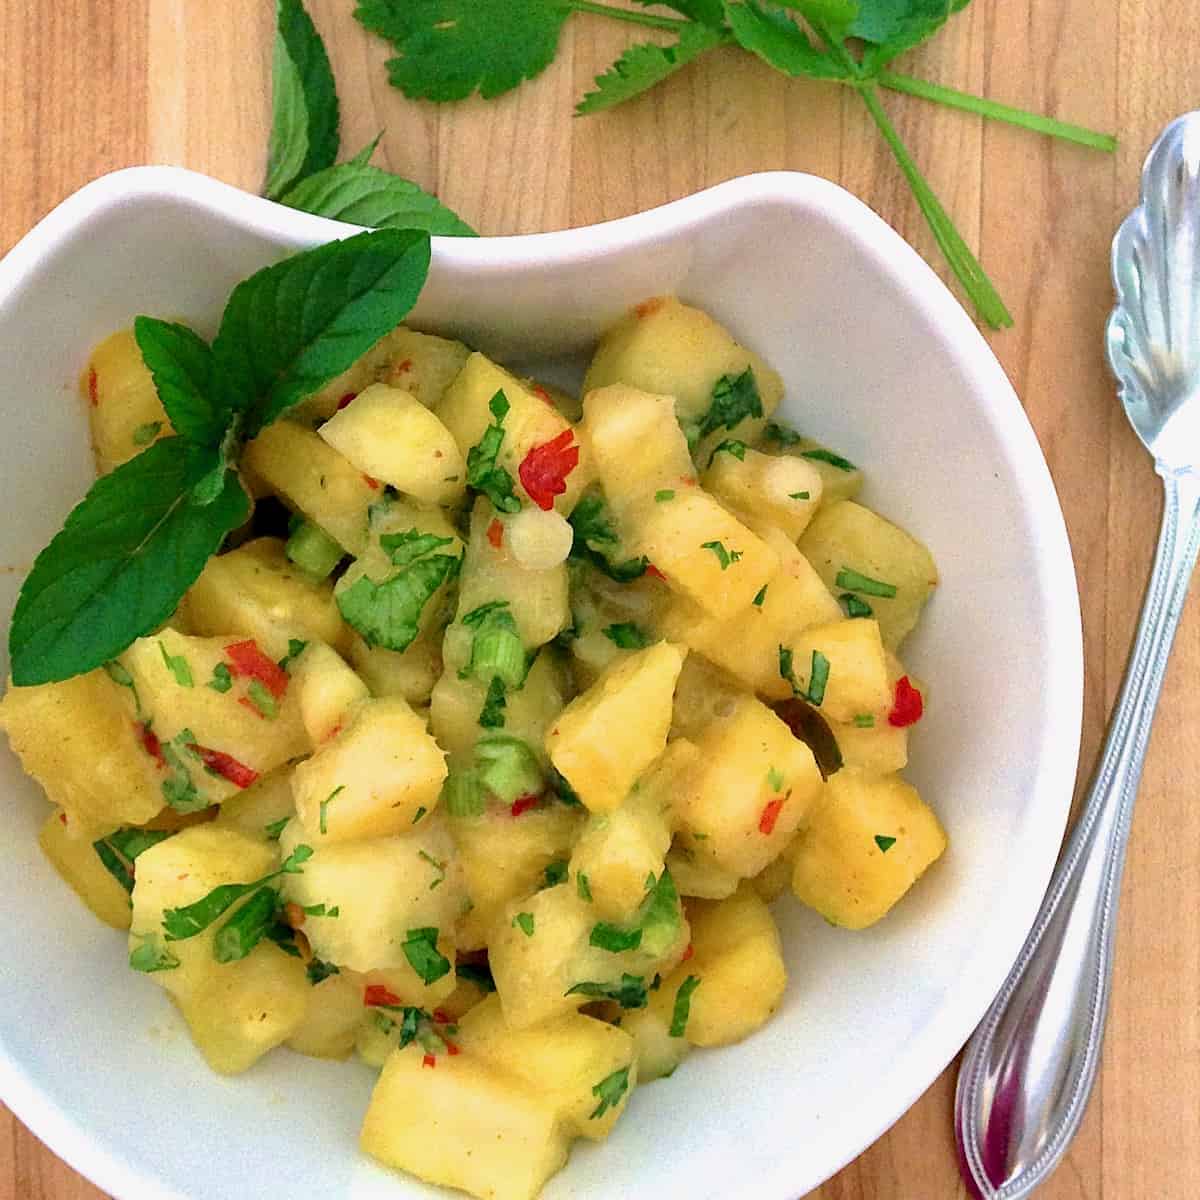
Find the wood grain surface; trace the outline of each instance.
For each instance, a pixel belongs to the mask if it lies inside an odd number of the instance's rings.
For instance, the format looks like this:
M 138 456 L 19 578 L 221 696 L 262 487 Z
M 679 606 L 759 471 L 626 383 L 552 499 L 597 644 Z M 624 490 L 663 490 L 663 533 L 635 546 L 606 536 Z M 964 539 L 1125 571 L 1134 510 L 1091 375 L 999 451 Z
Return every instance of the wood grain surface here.
M 1143 152 L 1167 119 L 1195 105 L 1200 5 L 1190 0 L 977 0 L 910 63 L 914 73 L 1121 134 L 1115 158 L 1071 147 L 899 96 L 886 97 L 889 109 L 946 206 L 993 276 L 1016 318 L 1016 328 L 990 337 L 1038 432 L 1066 513 L 1082 597 L 1087 673 L 1082 762 L 1093 761 L 1131 639 L 1158 518 L 1160 486 L 1118 410 L 1101 355 L 1102 326 L 1112 300 L 1106 262 L 1111 232 L 1135 199 Z M 647 97 L 611 114 L 573 120 L 571 103 L 639 31 L 586 16 L 569 21 L 557 61 L 540 79 L 500 101 L 438 108 L 407 102 L 385 82 L 387 47 L 353 22 L 351 0 L 311 0 L 310 9 L 329 46 L 343 105 L 343 147 L 350 154 L 385 129 L 379 162 L 431 189 L 486 235 L 557 229 L 625 215 L 747 172 L 783 168 L 813 171 L 850 187 L 935 262 L 934 246 L 906 186 L 856 98 L 833 86 L 785 80 L 744 54 L 721 50 Z M 107 170 L 151 161 L 185 165 L 255 191 L 264 177 L 273 5 L 256 0 L 2 0 L 0 21 L 0 252 L 74 189 Z M 1180 633 L 1147 768 L 1128 862 L 1110 1028 L 1099 1086 L 1072 1153 L 1041 1194 L 1048 1200 L 1192 1200 L 1200 1194 L 1200 820 L 1197 728 L 1200 723 L 1200 615 L 1191 604 Z M 951 1200 L 965 1195 L 955 1165 L 951 1117 L 954 1076 L 949 1071 L 889 1133 L 812 1196 L 825 1200 Z M 7 1200 L 95 1200 L 99 1195 L 0 1109 L 0 1196 Z

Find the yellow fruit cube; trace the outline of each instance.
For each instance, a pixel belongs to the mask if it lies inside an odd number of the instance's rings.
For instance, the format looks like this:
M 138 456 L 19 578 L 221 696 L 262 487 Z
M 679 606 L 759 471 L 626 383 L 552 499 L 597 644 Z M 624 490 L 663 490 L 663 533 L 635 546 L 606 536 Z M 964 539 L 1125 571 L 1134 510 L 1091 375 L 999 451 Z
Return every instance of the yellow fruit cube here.
M 893 696 L 878 622 L 868 618 L 857 618 L 810 627 L 792 639 L 786 649 L 791 649 L 795 682 L 800 691 L 829 720 L 850 724 L 860 715 L 883 719 L 892 706 Z
M 297 694 L 302 724 L 313 747 L 319 747 L 339 732 L 349 721 L 353 709 L 370 696 L 367 685 L 334 649 L 325 643 L 313 641 L 309 643 L 290 666 L 291 685 Z
M 88 406 L 93 446 L 98 474 L 103 475 L 132 458 L 153 441 L 174 433 L 132 330 L 128 329 L 113 334 L 94 349 L 81 381 L 81 388 Z
M 346 1059 L 354 1049 L 357 1032 L 362 1022 L 364 1010 L 362 988 L 347 974 L 338 973 L 327 977 L 314 986 L 307 983 L 310 993 L 303 1022 L 286 1041 L 288 1048 L 311 1057 L 326 1059 Z
M 800 458 L 770 456 L 734 443 L 737 454 L 724 449 L 715 453 L 702 476 L 703 486 L 734 511 L 746 524 L 757 532 L 766 527 L 777 527 L 794 543 L 808 526 L 822 500 L 824 486 L 820 474 L 811 462 Z
M 46 820 L 40 830 L 38 840 L 43 851 L 60 876 L 99 920 L 115 929 L 128 930 L 131 920 L 131 903 L 129 894 L 104 865 L 93 844 L 94 835 L 71 821 L 64 810 L 55 809 Z

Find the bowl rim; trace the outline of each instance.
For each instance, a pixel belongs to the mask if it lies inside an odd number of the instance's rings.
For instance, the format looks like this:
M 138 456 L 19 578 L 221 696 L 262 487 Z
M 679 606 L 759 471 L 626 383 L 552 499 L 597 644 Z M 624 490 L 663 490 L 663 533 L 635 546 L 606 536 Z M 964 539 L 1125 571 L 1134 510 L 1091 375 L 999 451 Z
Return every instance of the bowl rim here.
M 849 192 L 828 180 L 800 172 L 769 171 L 739 177 L 634 215 L 568 230 L 481 238 L 433 238 L 434 263 L 453 274 L 502 275 L 536 264 L 541 269 L 582 262 L 645 245 L 765 205 L 818 213 L 898 286 L 944 340 L 978 388 L 973 399 L 991 430 L 1018 485 L 1020 505 L 1037 543 L 1037 585 L 1053 655 L 1038 680 L 1046 711 L 1055 712 L 1055 739 L 1043 742 L 1030 798 L 1029 842 L 1034 848 L 1023 861 L 1022 886 L 1009 896 L 1003 936 L 991 944 L 986 963 L 966 974 L 959 989 L 944 1000 L 940 1019 L 921 1031 L 879 1077 L 888 1102 L 863 1101 L 873 1111 L 868 1139 L 829 1129 L 838 1149 L 830 1155 L 826 1179 L 862 1153 L 906 1113 L 961 1049 L 998 991 L 1031 928 L 1058 856 L 1076 780 L 1083 709 L 1083 643 L 1078 588 L 1065 522 L 1050 472 L 1032 427 L 1005 372 L 976 325 L 928 263 L 879 216 Z M 291 209 L 182 167 L 148 166 L 117 170 L 88 183 L 51 210 L 0 261 L 0 318 L 25 284 L 91 226 L 116 210 L 167 202 L 191 208 L 200 219 L 235 227 L 291 250 L 352 235 L 359 227 Z M 186 1200 L 184 1194 L 143 1172 L 93 1136 L 67 1109 L 50 1099 L 0 1041 L 0 1097 L 27 1128 L 74 1169 L 120 1200 Z M 755 1177 L 761 1196 L 792 1197 L 800 1170 L 791 1156 Z M 914 1073 L 912 1059 L 925 1065 Z

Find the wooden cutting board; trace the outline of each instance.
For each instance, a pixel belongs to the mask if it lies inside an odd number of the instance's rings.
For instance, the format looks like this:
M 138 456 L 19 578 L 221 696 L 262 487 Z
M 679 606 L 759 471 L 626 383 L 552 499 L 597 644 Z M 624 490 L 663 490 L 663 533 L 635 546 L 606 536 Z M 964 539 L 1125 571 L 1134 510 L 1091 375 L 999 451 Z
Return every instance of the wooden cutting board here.
M 901 96 L 886 96 L 887 106 L 941 199 L 987 267 L 1017 320 L 1015 329 L 989 337 L 1026 406 L 1054 475 L 1070 529 L 1083 605 L 1087 673 L 1082 761 L 1091 764 L 1119 681 L 1150 559 L 1160 500 L 1158 481 L 1119 412 L 1101 356 L 1102 327 L 1111 302 L 1107 263 L 1111 232 L 1134 201 L 1143 153 L 1164 123 L 1196 103 L 1200 4 L 1175 0 L 979 0 L 905 65 L 917 75 L 1121 134 L 1115 158 L 1060 144 Z M 743 173 L 782 168 L 812 171 L 840 182 L 868 202 L 934 262 L 937 254 L 910 194 L 856 98 L 831 85 L 786 80 L 743 54 L 724 49 L 642 100 L 612 114 L 573 120 L 571 103 L 639 32 L 587 16 L 569 21 L 558 61 L 539 80 L 497 103 L 470 102 L 441 109 L 407 102 L 385 82 L 386 47 L 353 22 L 349 0 L 311 0 L 310 9 L 330 48 L 342 101 L 344 146 L 353 151 L 386 129 L 377 161 L 431 188 L 485 235 L 557 229 L 629 214 Z M 0 10 L 0 250 L 7 250 L 40 217 L 78 186 L 113 168 L 150 162 L 186 165 L 254 191 L 262 181 L 267 134 L 273 5 L 264 0 L 7 0 Z M 1196 730 L 1200 720 L 1200 615 L 1192 604 L 1183 623 L 1146 772 L 1124 888 L 1114 1001 L 1101 1081 L 1072 1153 L 1042 1193 L 1046 1200 L 1193 1200 L 1200 1192 L 1200 761 Z M 951 1069 L 891 1132 L 812 1196 L 825 1200 L 947 1200 L 965 1195 L 955 1165 L 951 1120 L 954 1075 Z M 0 1120 L 0 1196 L 6 1200 L 92 1200 L 99 1195 L 4 1112 Z M 1038 663 L 1029 662 L 1029 688 L 1037 688 Z

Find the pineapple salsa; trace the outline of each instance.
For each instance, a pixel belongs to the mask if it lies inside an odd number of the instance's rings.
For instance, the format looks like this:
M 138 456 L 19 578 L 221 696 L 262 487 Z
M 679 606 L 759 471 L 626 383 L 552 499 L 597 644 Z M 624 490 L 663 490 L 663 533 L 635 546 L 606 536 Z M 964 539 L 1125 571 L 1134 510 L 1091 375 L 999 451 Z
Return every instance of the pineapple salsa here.
M 779 375 L 707 315 L 668 296 L 644 301 L 603 336 L 578 398 L 511 373 L 461 343 L 400 326 L 273 423 L 249 426 L 236 477 L 255 501 L 165 621 L 92 670 L 6 691 L 0 715 L 12 747 L 54 805 L 39 839 L 54 867 L 100 920 L 129 934 L 129 966 L 169 993 L 212 1069 L 237 1074 L 277 1047 L 324 1058 L 356 1057 L 380 1072 L 361 1132 L 362 1148 L 385 1164 L 489 1200 L 529 1200 L 564 1163 L 574 1138 L 606 1139 L 637 1085 L 671 1075 L 692 1048 L 728 1045 L 755 1033 L 777 1010 L 787 979 L 771 903 L 787 890 L 833 924 L 857 931 L 883 918 L 947 845 L 939 820 L 901 775 L 926 691 L 896 656 L 937 580 L 932 556 L 911 536 L 855 500 L 863 478 L 849 461 L 771 420 L 784 390 Z M 181 422 L 163 406 L 164 372 L 148 369 L 142 330 L 117 333 L 94 350 L 83 384 L 102 476 L 169 438 Z

